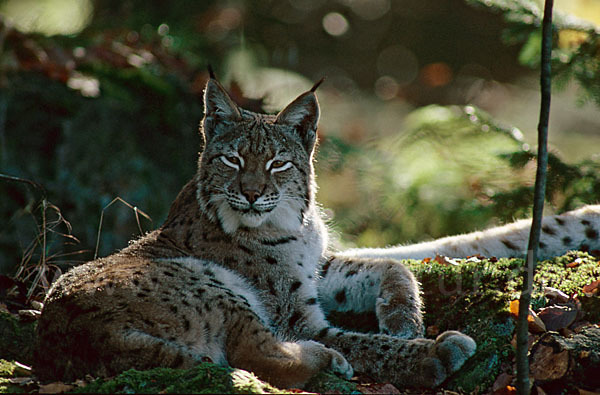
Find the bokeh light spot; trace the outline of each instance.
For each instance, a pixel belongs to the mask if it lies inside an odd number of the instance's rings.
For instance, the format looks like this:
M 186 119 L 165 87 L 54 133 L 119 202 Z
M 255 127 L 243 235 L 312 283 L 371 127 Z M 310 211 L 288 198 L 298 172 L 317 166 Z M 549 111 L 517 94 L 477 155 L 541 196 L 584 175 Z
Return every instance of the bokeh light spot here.
M 398 93 L 399 89 L 399 85 L 393 77 L 387 76 L 382 76 L 376 80 L 375 85 L 375 92 L 377 96 L 384 100 L 390 100 L 396 97 Z
M 441 62 L 437 63 L 432 63 L 427 65 L 422 68 L 421 73 L 421 80 L 427 85 L 433 87 L 440 87 L 446 85 L 452 81 L 453 75 L 451 68 L 445 63 Z
M 348 2 L 353 12 L 362 18 L 366 20 L 374 20 L 379 18 L 386 14 L 390 9 L 391 4 L 390 0 L 349 0 Z
M 341 14 L 336 12 L 332 12 L 327 14 L 323 17 L 322 24 L 325 31 L 329 34 L 333 36 L 340 36 L 346 33 L 349 28 L 349 24 L 346 18 Z
M 0 6 L 0 14 L 6 18 L 19 30 L 26 33 L 41 33 L 49 36 L 59 34 L 66 35 L 78 33 L 86 27 L 91 20 L 93 9 L 93 5 L 91 0 L 6 0 Z

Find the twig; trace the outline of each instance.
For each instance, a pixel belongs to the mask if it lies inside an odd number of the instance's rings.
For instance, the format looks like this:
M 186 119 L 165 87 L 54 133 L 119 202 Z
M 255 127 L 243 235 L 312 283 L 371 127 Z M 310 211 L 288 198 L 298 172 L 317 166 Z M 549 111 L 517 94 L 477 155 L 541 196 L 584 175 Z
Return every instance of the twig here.
M 143 232 L 138 214 L 140 214 L 152 222 L 152 218 L 141 210 L 134 206 L 133 206 L 126 201 L 120 197 L 116 197 L 108 204 L 103 208 L 101 213 L 99 226 L 97 235 L 97 239 L 94 256 L 94 259 L 97 259 L 98 252 L 100 241 L 100 236 L 102 228 L 104 214 L 105 210 L 109 208 L 112 205 L 117 202 L 121 202 L 134 211 L 137 224 L 141 235 L 143 235 Z
M 34 187 L 39 190 L 42 194 L 43 198 L 46 198 L 47 194 L 47 193 L 44 187 L 40 184 L 36 182 L 26 179 L 21 178 L 19 177 L 2 174 L 0 172 L 0 180 L 4 180 L 9 181 L 24 183 L 28 184 Z
M 519 394 L 530 394 L 528 350 L 528 327 L 527 318 L 529 311 L 534 274 L 537 262 L 537 256 L 541 230 L 546 184 L 546 175 L 548 160 L 547 146 L 551 96 L 551 63 L 552 41 L 552 16 L 553 0 L 545 0 L 544 15 L 542 25 L 542 45 L 540 86 L 541 84 L 541 104 L 538 128 L 538 157 L 534 195 L 533 215 L 526 261 L 526 270 L 523 274 L 523 285 L 519 302 L 519 315 L 517 325 L 517 341 L 516 360 L 517 376 L 516 389 Z

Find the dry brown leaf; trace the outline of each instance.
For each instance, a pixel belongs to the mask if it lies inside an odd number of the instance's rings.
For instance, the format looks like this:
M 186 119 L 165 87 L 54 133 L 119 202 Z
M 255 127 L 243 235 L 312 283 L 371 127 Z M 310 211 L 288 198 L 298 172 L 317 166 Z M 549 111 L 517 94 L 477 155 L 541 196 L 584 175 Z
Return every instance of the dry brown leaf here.
M 516 388 L 512 386 L 508 385 L 493 392 L 491 393 L 494 395 L 512 395 L 517 394 Z
M 569 304 L 556 304 L 541 309 L 538 313 L 538 317 L 543 321 L 547 330 L 552 331 L 557 331 L 561 329 L 566 328 L 574 322 L 577 316 L 578 312 L 577 308 L 573 305 Z
M 549 299 L 550 299 L 555 302 L 560 303 L 564 303 L 568 302 L 570 298 L 567 294 L 560 290 L 552 287 L 544 287 L 544 296 Z
M 529 331 L 533 333 L 538 333 L 545 332 L 546 328 L 544 323 L 530 307 L 529 312 L 527 318 Z M 510 302 L 509 310 L 514 319 L 518 319 L 519 307 L 519 300 L 514 300 Z
M 440 331 L 440 330 L 437 326 L 433 325 L 431 325 L 426 328 L 426 332 L 427 336 L 434 337 L 438 335 Z
M 569 365 L 569 354 L 568 350 L 562 350 L 558 349 L 552 344 L 547 345 L 542 342 L 537 344 L 532 351 L 532 361 L 530 367 L 530 371 L 534 378 L 541 381 L 550 380 L 554 380 L 562 378 L 567 372 Z
M 370 384 L 359 384 L 356 389 L 364 394 L 402 394 L 396 387 L 389 383 L 372 383 Z
M 71 390 L 76 387 L 72 386 L 74 385 L 69 385 L 62 382 L 53 382 L 55 383 L 51 383 L 44 385 L 40 385 L 39 389 L 39 393 L 44 394 L 54 394 L 63 393 Z
M 596 391 L 591 391 L 578 388 L 577 390 L 579 391 L 579 395 L 600 395 L 600 392 Z
M 546 327 L 545 324 L 531 308 L 530 307 L 528 317 L 527 315 L 528 327 L 529 331 L 533 333 L 541 333 L 546 331 Z
M 518 299 L 510 302 L 509 310 L 510 310 L 511 315 L 515 318 L 519 317 L 518 316 L 519 306 L 519 301 Z
M 506 373 L 501 373 L 496 379 L 492 387 L 492 392 L 494 395 L 502 392 L 505 388 L 511 384 L 514 378 L 515 377 Z
M 11 384 L 16 384 L 20 386 L 25 386 L 34 383 L 35 380 L 33 378 L 29 377 L 16 377 L 14 378 L 10 378 L 8 379 Z
M 584 260 L 582 258 L 578 258 L 574 260 L 574 261 L 567 264 L 566 267 L 571 268 L 577 267 L 578 266 L 582 263 L 584 263 Z
M 21 363 L 17 361 L 14 361 L 15 367 L 13 374 L 20 376 L 31 376 L 32 372 L 32 368 L 29 366 Z
M 581 289 L 587 297 L 592 296 L 598 294 L 600 286 L 600 280 L 597 280 L 585 286 Z
M 440 255 L 436 255 L 434 259 L 434 260 L 440 264 L 445 265 L 451 265 L 455 266 L 459 265 L 457 261 L 457 260 L 450 258 L 446 256 Z

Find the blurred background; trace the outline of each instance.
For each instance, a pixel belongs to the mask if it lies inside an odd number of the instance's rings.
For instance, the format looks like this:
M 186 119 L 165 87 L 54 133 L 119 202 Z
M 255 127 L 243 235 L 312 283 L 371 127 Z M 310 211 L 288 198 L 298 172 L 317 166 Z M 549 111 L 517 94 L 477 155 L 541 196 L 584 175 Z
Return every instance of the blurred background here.
M 93 258 L 96 247 L 101 257 L 127 245 L 129 239 L 161 225 L 178 190 L 194 175 L 200 142 L 196 129 L 202 116 L 202 90 L 207 78 L 206 66 L 210 63 L 239 104 L 251 110 L 277 111 L 323 76 L 328 78 L 317 93 L 321 104 L 320 147 L 317 158 L 318 198 L 336 236 L 334 247 L 379 246 L 420 241 L 495 225 L 528 215 L 532 202 L 539 103 L 540 0 L 306 0 L 214 1 L 174 0 L 167 2 L 132 0 L 1 0 L 0 5 L 0 173 L 16 179 L 0 178 L 0 272 L 45 283 L 70 266 Z M 562 211 L 598 201 L 600 194 L 600 0 L 556 0 L 553 64 L 554 79 L 550 131 L 551 149 L 547 212 Z

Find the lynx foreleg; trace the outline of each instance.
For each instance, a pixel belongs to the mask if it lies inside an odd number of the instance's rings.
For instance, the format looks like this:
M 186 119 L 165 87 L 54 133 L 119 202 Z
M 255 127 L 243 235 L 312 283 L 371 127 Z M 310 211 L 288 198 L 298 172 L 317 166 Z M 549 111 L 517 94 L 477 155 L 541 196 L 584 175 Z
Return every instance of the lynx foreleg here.
M 387 259 L 375 259 L 355 258 L 349 255 L 334 255 L 327 260 L 322 267 L 321 276 L 317 284 L 320 302 L 326 313 L 333 311 L 358 313 L 375 312 L 380 332 L 404 338 L 420 337 L 423 333 L 422 306 L 418 283 L 412 274 L 401 262 Z

